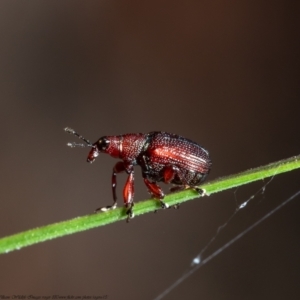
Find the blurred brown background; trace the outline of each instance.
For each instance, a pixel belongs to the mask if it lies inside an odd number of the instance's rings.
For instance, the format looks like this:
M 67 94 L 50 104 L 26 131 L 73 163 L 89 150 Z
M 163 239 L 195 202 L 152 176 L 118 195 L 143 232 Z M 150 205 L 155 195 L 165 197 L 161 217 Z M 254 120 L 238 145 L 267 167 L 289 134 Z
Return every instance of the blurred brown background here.
M 65 126 L 73 127 L 93 142 L 103 135 L 160 130 L 173 132 L 197 141 L 211 152 L 213 167 L 209 180 L 299 154 L 299 97 L 300 93 L 299 30 L 299 2 L 293 1 L 86 1 L 0 1 L 0 52 L 1 154 L 0 158 L 1 214 L 0 237 L 32 228 L 88 214 L 98 207 L 112 202 L 110 179 L 115 159 L 102 155 L 92 166 L 86 163 L 87 149 L 69 149 L 65 143 L 78 140 L 62 132 Z M 153 299 L 189 268 L 191 260 L 208 242 L 217 230 L 233 213 L 237 203 L 242 203 L 264 186 L 264 181 L 187 203 L 178 210 L 161 211 L 136 218 L 128 225 L 122 222 L 25 248 L 0 257 L 0 295 L 66 296 L 108 295 L 108 299 Z M 300 199 L 296 199 L 241 239 L 171 292 L 165 299 L 300 299 L 299 218 Z M 206 252 L 207 256 L 300 189 L 299 170 L 278 176 L 235 217 Z M 138 167 L 136 173 L 136 201 L 148 198 Z M 119 204 L 125 176 L 119 175 Z

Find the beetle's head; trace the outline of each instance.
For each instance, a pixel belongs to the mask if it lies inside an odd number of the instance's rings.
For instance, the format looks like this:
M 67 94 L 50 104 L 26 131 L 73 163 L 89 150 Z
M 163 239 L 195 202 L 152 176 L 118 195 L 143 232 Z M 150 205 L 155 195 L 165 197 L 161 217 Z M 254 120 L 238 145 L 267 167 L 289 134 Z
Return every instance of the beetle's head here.
M 100 152 L 105 153 L 108 147 L 110 142 L 109 141 L 106 137 L 101 137 L 97 142 L 92 145 L 92 148 L 89 153 L 87 160 L 87 162 L 92 163 L 96 158 L 99 154 Z
M 92 163 L 93 163 L 96 158 L 99 154 L 99 152 L 96 147 L 92 147 L 92 148 L 89 153 L 87 158 L 87 162 Z
M 86 139 L 82 136 L 76 132 L 72 129 L 67 127 L 65 130 L 66 132 L 74 135 L 85 142 L 85 144 L 79 144 L 74 142 L 72 143 L 68 143 L 67 145 L 71 147 L 85 147 L 87 146 L 92 148 L 89 153 L 87 158 L 87 162 L 92 163 L 96 158 L 99 154 L 101 152 L 106 152 L 104 151 L 108 148 L 109 142 L 105 137 L 100 138 L 96 143 L 92 144 L 91 144 L 89 140 Z

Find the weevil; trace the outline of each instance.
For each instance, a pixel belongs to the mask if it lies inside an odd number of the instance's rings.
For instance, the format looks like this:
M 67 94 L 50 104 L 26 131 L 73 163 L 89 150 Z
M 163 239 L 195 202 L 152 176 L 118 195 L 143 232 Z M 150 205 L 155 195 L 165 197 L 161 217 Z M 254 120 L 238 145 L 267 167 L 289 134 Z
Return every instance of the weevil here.
M 127 222 L 134 216 L 133 211 L 134 201 L 134 166 L 140 165 L 144 182 L 150 194 L 159 201 L 162 208 L 167 208 L 168 206 L 163 200 L 165 195 L 161 188 L 157 183 L 159 182 L 170 183 L 174 185 L 170 190 L 175 191 L 181 190 L 187 188 L 192 188 L 201 194 L 204 192 L 197 187 L 208 176 L 212 164 L 207 150 L 195 142 L 178 135 L 170 133 L 158 131 L 154 131 L 146 134 L 141 133 L 120 135 L 116 136 L 104 136 L 99 139 L 93 144 L 72 129 L 67 127 L 65 131 L 76 136 L 86 144 L 68 143 L 68 146 L 73 147 L 79 146 L 83 147 L 87 146 L 92 147 L 87 158 L 87 162 L 92 163 L 100 153 L 106 153 L 113 157 L 121 160 L 116 163 L 113 169 L 112 178 L 112 184 L 113 204 L 102 208 L 99 208 L 95 211 L 105 211 L 116 208 L 117 204 L 116 186 L 117 184 L 117 174 L 126 172 L 128 175 L 123 191 L 124 204 L 126 208 L 127 218 Z

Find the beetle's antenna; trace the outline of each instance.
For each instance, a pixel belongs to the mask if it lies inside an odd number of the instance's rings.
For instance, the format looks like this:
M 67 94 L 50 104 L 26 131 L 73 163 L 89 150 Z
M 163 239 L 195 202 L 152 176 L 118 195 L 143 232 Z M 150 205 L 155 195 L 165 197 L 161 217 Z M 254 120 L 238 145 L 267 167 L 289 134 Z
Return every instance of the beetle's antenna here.
M 72 134 L 76 136 L 80 139 L 82 140 L 89 146 L 94 148 L 95 146 L 92 145 L 89 140 L 85 139 L 84 137 L 79 134 L 74 130 L 68 127 L 67 127 L 64 129 L 67 133 Z M 68 146 L 73 148 L 74 147 L 85 147 L 86 145 L 84 144 L 80 144 L 73 142 L 74 143 L 69 143 L 67 144 Z
M 67 147 L 68 146 L 72 148 L 77 147 L 82 147 L 83 148 L 87 146 L 88 145 L 82 144 L 78 144 L 80 143 L 71 142 L 73 143 L 67 143 Z

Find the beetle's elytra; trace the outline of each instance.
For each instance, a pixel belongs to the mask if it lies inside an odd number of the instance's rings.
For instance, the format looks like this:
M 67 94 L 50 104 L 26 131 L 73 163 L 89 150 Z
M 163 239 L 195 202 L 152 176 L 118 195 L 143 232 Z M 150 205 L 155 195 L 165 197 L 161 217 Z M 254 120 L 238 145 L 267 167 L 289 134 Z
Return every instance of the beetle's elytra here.
M 139 165 L 142 170 L 142 176 L 150 194 L 159 200 L 162 208 L 168 207 L 162 200 L 165 195 L 157 182 L 171 183 L 175 185 L 170 191 L 180 190 L 186 188 L 193 188 L 198 191 L 202 191 L 196 187 L 208 176 L 211 166 L 211 162 L 208 151 L 195 142 L 175 134 L 157 131 L 152 132 L 145 134 L 140 133 L 134 134 L 127 134 L 116 136 L 103 136 L 93 144 L 73 130 L 65 127 L 65 131 L 75 135 L 86 143 L 86 145 L 92 148 L 88 155 L 87 161 L 92 163 L 100 153 L 106 153 L 113 157 L 121 160 L 114 165 L 112 179 L 113 205 L 97 209 L 103 211 L 116 208 L 117 204 L 116 187 L 116 177 L 118 173 L 127 172 L 128 176 L 123 192 L 124 202 L 128 216 L 127 221 L 133 217 L 134 179 L 134 166 Z M 71 147 L 79 146 L 84 147 L 84 144 L 68 143 Z

